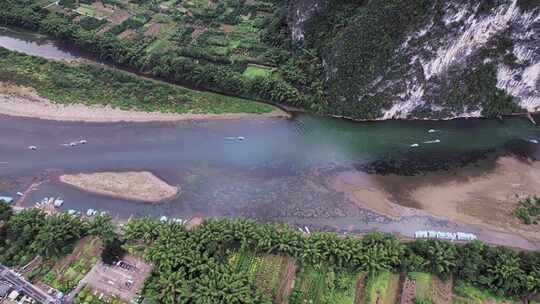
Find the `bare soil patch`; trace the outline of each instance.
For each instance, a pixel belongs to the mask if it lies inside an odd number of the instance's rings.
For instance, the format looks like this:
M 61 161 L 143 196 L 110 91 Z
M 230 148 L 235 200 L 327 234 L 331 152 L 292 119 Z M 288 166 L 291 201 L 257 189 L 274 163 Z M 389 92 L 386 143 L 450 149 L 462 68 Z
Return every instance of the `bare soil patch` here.
M 231 120 L 270 117 L 286 117 L 290 116 L 286 112 L 277 109 L 273 112 L 261 114 L 243 113 L 207 114 L 193 114 L 187 113 L 183 114 L 155 112 L 146 112 L 130 110 L 123 110 L 101 105 L 67 104 L 57 104 L 39 96 L 35 90 L 31 88 L 12 85 L 0 82 L 0 114 L 13 116 L 37 118 L 49 120 L 64 121 L 105 122 L 119 122 L 123 121 L 136 122 L 199 120 Z
M 221 27 L 221 31 L 225 33 L 230 33 L 234 31 L 234 26 L 232 25 L 226 24 L 222 24 Z
M 195 40 L 201 35 L 208 30 L 206 27 L 205 27 L 198 26 L 194 27 L 194 30 L 191 35 L 193 41 L 194 40 Z
M 495 231 L 516 234 L 530 240 L 536 241 L 540 240 L 540 225 L 525 225 L 513 215 L 520 197 L 540 195 L 540 162 L 534 161 L 525 161 L 509 156 L 499 157 L 492 165 L 486 168 L 473 166 L 446 173 L 432 173 L 421 176 L 405 176 L 389 175 L 385 176 L 371 175 L 356 171 L 345 171 L 331 177 L 327 181 L 328 187 L 337 191 L 345 193 L 349 199 L 361 208 L 368 209 L 395 219 L 404 214 L 408 215 L 417 213 L 422 210 L 433 215 L 448 219 L 457 223 L 467 224 Z
M 152 23 L 147 29 L 144 34 L 145 37 L 153 37 L 157 36 L 160 32 L 160 31 L 163 26 L 163 24 L 161 23 Z
M 117 9 L 106 19 L 110 22 L 117 25 L 120 24 L 125 21 L 131 17 L 131 14 L 126 10 L 121 9 Z
M 199 226 L 203 223 L 204 220 L 203 217 L 197 216 L 195 217 L 194 217 L 187 222 L 186 227 L 189 230 L 191 230 Z
M 112 27 L 110 24 L 107 24 L 101 28 L 96 34 L 98 36 L 100 36 L 109 31 Z
M 71 254 L 64 257 L 57 261 L 52 269 L 56 273 L 60 274 L 71 264 L 81 258 L 81 257 L 89 247 L 92 245 L 91 252 L 86 252 L 87 255 L 92 256 L 101 256 L 102 246 L 101 242 L 98 237 L 92 236 L 86 236 L 79 241 L 74 248 Z
M 386 290 L 386 294 L 384 295 L 384 299 L 382 299 L 384 304 L 392 304 L 397 303 L 400 285 L 399 284 L 399 275 L 397 274 L 392 274 L 389 281 L 388 282 L 388 286 Z
M 485 173 L 479 176 L 467 177 L 461 176 L 439 184 L 429 184 L 418 187 L 409 193 L 411 199 L 419 203 L 420 208 L 433 214 L 446 217 L 457 222 L 474 224 L 495 230 L 517 233 L 526 238 L 540 240 L 540 225 L 524 225 L 512 214 L 519 200 L 515 195 L 522 196 L 537 195 L 540 188 L 540 162 L 526 162 L 510 157 L 503 157 L 497 160 L 497 164 L 493 171 Z
M 60 176 L 60 181 L 67 184 L 88 192 L 115 197 L 146 202 L 160 202 L 177 196 L 180 192 L 179 188 L 170 185 L 149 172 L 102 172 L 87 174 L 82 173 L 70 175 L 66 174 Z
M 340 192 L 344 192 L 352 202 L 354 202 L 358 207 L 371 210 L 381 214 L 383 214 L 393 218 L 400 218 L 400 213 L 396 210 L 395 205 L 391 200 L 391 195 L 384 190 L 372 177 L 365 173 L 358 171 L 347 171 L 338 174 L 338 175 L 331 178 L 328 183 L 330 188 Z
M 452 289 L 453 291 L 453 282 L 451 278 L 446 281 L 442 281 L 441 279 L 436 276 L 432 276 L 432 300 L 433 304 L 449 304 L 452 302 L 453 294 Z
M 363 304 L 364 302 L 364 291 L 366 274 L 365 273 L 361 273 L 358 278 L 357 285 L 356 283 L 355 297 L 354 304 Z
M 127 303 L 131 303 L 136 297 L 144 282 L 150 274 L 152 268 L 151 264 L 147 263 L 142 260 L 131 255 L 126 255 L 119 265 L 107 265 L 100 261 L 96 264 L 84 279 L 81 284 L 88 286 L 93 290 L 99 291 L 109 296 L 116 296 Z
M 400 304 L 414 304 L 415 297 L 416 293 L 416 282 L 405 275 L 403 281 L 402 289 L 400 299 Z
M 297 267 L 294 259 L 290 257 L 285 257 L 282 262 L 281 272 L 280 277 L 280 286 L 278 292 L 277 291 L 276 303 L 282 304 L 286 304 L 289 296 L 294 288 L 294 283 L 296 275 L 296 271 Z
M 132 37 L 136 34 L 134 30 L 130 29 L 129 29 L 124 30 L 124 31 L 117 35 L 117 38 L 122 39 L 128 39 Z
M 96 12 L 103 16 L 103 17 L 107 17 L 111 16 L 114 12 L 114 11 L 115 10 L 108 5 L 104 5 L 101 1 L 97 1 L 92 3 L 93 8 L 95 8 Z

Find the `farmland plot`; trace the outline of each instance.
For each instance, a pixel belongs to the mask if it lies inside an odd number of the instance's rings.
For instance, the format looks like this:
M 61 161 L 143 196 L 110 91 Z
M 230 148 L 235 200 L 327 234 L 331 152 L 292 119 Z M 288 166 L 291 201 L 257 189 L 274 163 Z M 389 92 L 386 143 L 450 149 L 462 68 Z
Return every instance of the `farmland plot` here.
M 41 282 L 42 282 L 63 292 L 67 293 L 73 289 L 79 282 L 90 270 L 96 263 L 103 247 L 101 240 L 94 236 L 89 236 L 80 240 L 71 254 L 59 260 L 51 270 L 41 278 Z
M 359 278 L 359 274 L 346 271 L 335 271 L 329 267 L 323 266 L 316 267 L 312 266 L 302 266 L 295 282 L 295 288 L 290 298 L 289 304 L 299 304 L 303 303 L 318 304 L 353 304 L 355 301 L 355 297 L 357 282 Z
M 278 302 L 287 297 L 290 290 L 287 285 L 292 279 L 289 274 L 290 273 L 291 261 L 294 266 L 294 261 L 289 257 L 274 255 L 258 255 L 247 252 L 235 252 L 229 256 L 229 263 L 235 271 L 246 273 L 254 279 L 257 286 L 263 290 L 274 299 Z
M 415 281 L 416 287 L 415 298 L 416 302 L 420 301 L 424 303 L 431 302 L 432 300 L 432 275 L 428 273 L 414 272 L 407 274 L 411 279 Z
M 482 304 L 486 303 L 497 304 L 502 304 L 521 303 L 520 299 L 514 299 L 502 297 L 485 290 L 481 290 L 475 287 L 468 283 L 458 282 L 454 289 L 454 298 L 452 303 L 457 304 Z
M 370 275 L 368 276 L 364 292 L 364 300 L 365 304 L 393 304 L 397 302 L 398 289 L 399 281 L 399 274 L 394 274 L 387 271 L 378 274 Z

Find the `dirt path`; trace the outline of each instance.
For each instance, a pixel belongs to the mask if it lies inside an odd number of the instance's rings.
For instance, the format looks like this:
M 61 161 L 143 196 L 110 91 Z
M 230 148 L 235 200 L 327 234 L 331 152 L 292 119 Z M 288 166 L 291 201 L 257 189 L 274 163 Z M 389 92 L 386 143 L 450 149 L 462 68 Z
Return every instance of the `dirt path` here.
M 364 302 L 364 291 L 366 275 L 365 273 L 361 273 L 359 276 L 358 280 L 356 285 L 355 296 L 354 304 L 363 304 Z
M 276 303 L 283 304 L 288 304 L 288 298 L 292 291 L 294 287 L 294 283 L 296 275 L 296 271 L 297 267 L 294 259 L 289 257 L 283 259 L 281 270 L 280 279 L 281 283 L 278 290 L 276 299 Z
M 445 281 L 443 281 L 435 275 L 432 278 L 432 304 L 449 304 L 452 302 L 453 294 L 452 289 L 453 291 L 453 282 L 452 277 Z
M 397 274 L 392 274 L 388 283 L 388 286 L 386 290 L 386 294 L 382 295 L 383 299 L 382 303 L 387 304 L 396 304 L 398 299 L 400 286 L 399 284 L 400 280 L 400 276 Z
M 415 297 L 416 293 L 416 283 L 415 281 L 410 279 L 406 274 L 402 274 L 403 278 L 402 281 L 400 299 L 399 303 L 402 304 L 414 304 Z

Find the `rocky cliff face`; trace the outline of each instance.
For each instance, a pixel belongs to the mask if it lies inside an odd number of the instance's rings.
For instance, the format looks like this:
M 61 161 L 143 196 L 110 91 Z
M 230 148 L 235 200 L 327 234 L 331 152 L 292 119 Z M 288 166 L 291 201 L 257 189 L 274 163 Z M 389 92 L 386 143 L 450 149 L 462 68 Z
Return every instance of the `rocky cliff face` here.
M 292 39 L 296 42 L 302 42 L 305 38 L 305 27 L 307 22 L 314 16 L 326 10 L 328 5 L 327 0 L 299 0 L 289 2 L 288 7 L 288 23 Z
M 324 67 L 325 81 L 338 115 L 360 118 L 384 119 L 397 118 L 439 118 L 476 117 L 502 112 L 529 111 L 540 111 L 540 2 L 520 0 L 494 1 L 441 0 L 424 2 L 411 0 L 419 5 L 412 7 L 408 4 L 389 4 L 383 7 L 374 7 L 373 1 L 359 5 L 355 14 L 343 29 L 336 29 L 327 42 L 328 50 L 320 50 Z M 290 6 L 289 24 L 294 40 L 301 41 L 306 40 L 305 26 L 313 16 L 325 17 L 326 2 L 319 0 L 304 0 Z M 388 9 L 388 16 L 372 17 L 373 12 Z M 370 42 L 376 50 L 373 54 L 363 47 Z M 361 114 L 378 106 L 377 110 L 365 117 Z M 400 16 L 401 10 L 407 19 L 392 21 Z M 390 27 L 403 27 L 401 32 Z M 371 36 L 367 32 L 376 32 Z

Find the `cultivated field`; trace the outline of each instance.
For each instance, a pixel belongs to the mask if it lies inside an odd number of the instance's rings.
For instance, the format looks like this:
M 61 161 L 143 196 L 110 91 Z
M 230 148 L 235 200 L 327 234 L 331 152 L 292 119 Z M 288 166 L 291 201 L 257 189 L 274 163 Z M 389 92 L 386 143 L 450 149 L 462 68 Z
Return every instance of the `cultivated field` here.
M 248 273 L 255 281 L 258 287 L 265 291 L 277 303 L 283 303 L 289 296 L 292 290 L 292 286 L 296 269 L 296 265 L 294 259 L 288 257 L 275 255 L 255 255 L 251 253 L 243 252 L 234 252 L 229 257 L 229 264 L 238 272 Z
M 359 279 L 361 275 L 355 272 L 343 271 L 337 271 L 324 265 L 318 265 L 316 266 L 301 266 L 296 277 L 294 290 L 289 300 L 290 304 L 299 303 L 321 303 L 351 304 L 355 303 L 356 291 Z
M 41 282 L 47 285 L 57 289 L 62 292 L 67 293 L 74 289 L 83 278 L 99 260 L 102 249 L 102 241 L 97 237 L 91 235 L 80 240 L 76 245 L 73 251 L 70 255 L 64 257 L 57 261 L 53 268 L 41 278 Z

